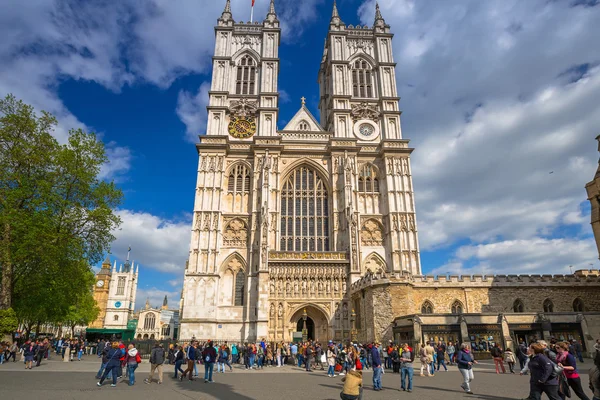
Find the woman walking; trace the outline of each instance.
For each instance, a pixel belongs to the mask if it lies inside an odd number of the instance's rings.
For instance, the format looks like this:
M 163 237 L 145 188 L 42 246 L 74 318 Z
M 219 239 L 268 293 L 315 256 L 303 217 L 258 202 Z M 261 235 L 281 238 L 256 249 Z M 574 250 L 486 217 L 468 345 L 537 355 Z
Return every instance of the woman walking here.
M 456 350 L 454 345 L 453 342 L 448 342 L 448 344 L 446 350 L 449 360 L 449 365 L 453 365 L 454 361 L 454 357 L 455 353 Z
M 332 344 L 330 344 L 327 349 L 326 353 L 326 357 L 328 368 L 328 376 L 330 377 L 334 377 L 335 375 L 336 356 Z
M 557 344 L 556 348 L 558 352 L 557 359 L 558 365 L 563 367 L 563 372 L 567 380 L 568 384 L 579 398 L 583 400 L 589 400 L 589 399 L 582 389 L 581 380 L 577 369 L 575 357 L 569 353 L 569 343 L 565 342 L 562 342 Z M 565 396 L 559 393 L 560 397 L 564 400 Z
M 178 377 L 178 372 L 180 372 L 182 376 L 185 373 L 181 367 L 184 361 L 184 355 L 182 347 L 181 348 L 177 345 L 175 345 L 173 350 L 174 350 L 173 358 L 175 363 L 174 378 L 177 379 Z
M 513 374 L 515 373 L 514 369 L 516 362 L 516 358 L 514 354 L 510 348 L 507 348 L 504 353 L 504 358 L 507 363 L 509 367 L 510 373 Z
M 25 369 L 29 369 L 30 370 L 32 369 L 35 352 L 35 347 L 33 343 L 34 342 L 28 341 L 23 347 L 23 355 L 25 359 Z
M 132 342 L 128 347 L 126 358 L 126 363 L 129 380 L 129 386 L 133 386 L 135 383 L 135 371 L 138 367 L 138 363 L 142 361 L 138 351 Z
M 427 373 L 427 376 L 431 376 L 431 371 L 429 367 L 428 358 L 427 352 L 424 343 L 421 343 L 419 353 L 420 362 L 421 362 L 420 376 L 425 376 L 424 373 L 424 369 Z
M 549 400 L 559 400 L 560 398 L 558 394 L 558 379 L 554 373 L 554 366 L 550 359 L 544 355 L 544 346 L 538 343 L 535 343 L 530 346 L 530 352 L 531 354 L 528 366 L 530 373 L 530 393 L 529 398 L 540 399 L 543 392 L 548 396 Z
M 112 344 L 110 349 L 106 352 L 107 363 L 103 374 L 100 380 L 97 384 L 97 386 L 101 386 L 109 373 L 113 374 L 112 375 L 112 381 L 111 388 L 116 386 L 118 371 L 120 368 L 120 363 L 121 351 L 119 347 L 119 342 L 114 341 Z
M 456 359 L 459 371 L 461 372 L 463 379 L 463 383 L 460 385 L 467 394 L 474 394 L 471 390 L 470 384 L 474 377 L 472 368 L 473 364 L 477 364 L 473 357 L 468 343 L 462 343 Z

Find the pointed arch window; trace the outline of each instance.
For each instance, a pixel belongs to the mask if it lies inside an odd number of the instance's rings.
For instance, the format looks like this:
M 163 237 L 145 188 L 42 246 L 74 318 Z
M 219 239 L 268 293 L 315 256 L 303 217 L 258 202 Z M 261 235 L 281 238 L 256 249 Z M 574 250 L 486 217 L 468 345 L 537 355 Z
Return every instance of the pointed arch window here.
M 307 122 L 303 120 L 298 125 L 298 130 L 303 131 L 308 131 L 310 130 L 309 125 Z
M 513 311 L 516 313 L 523 313 L 524 311 L 524 303 L 519 299 L 518 299 L 514 301 L 513 306 Z
M 147 330 L 153 330 L 155 327 L 155 314 L 153 313 L 147 313 L 144 320 L 144 329 Z
M 576 298 L 573 303 L 573 310 L 576 312 L 584 312 L 585 310 L 585 308 L 583 300 L 580 298 Z
M 236 94 L 241 95 L 254 95 L 255 93 L 256 82 L 257 66 L 255 61 L 248 54 L 240 59 L 237 69 L 236 84 Z
M 379 194 L 379 183 L 377 175 L 375 168 L 372 164 L 365 164 L 361 169 L 358 182 L 358 188 L 360 193 L 367 194 Z
M 283 185 L 281 200 L 281 234 L 280 249 L 288 251 L 329 251 L 328 198 L 327 190 L 323 181 L 317 172 L 307 167 L 299 167 L 291 173 Z
M 554 311 L 554 306 L 553 302 L 549 299 L 545 299 L 543 303 L 543 309 L 545 313 L 553 313 Z
M 454 314 L 459 315 L 463 313 L 463 305 L 460 301 L 456 300 L 452 305 L 451 310 L 452 314 Z
M 421 314 L 433 314 L 433 309 L 434 311 L 433 304 L 429 301 L 425 301 L 422 306 L 421 309 Z
M 367 98 L 372 98 L 375 96 L 373 83 L 375 74 L 369 63 L 362 59 L 358 59 L 353 62 L 351 71 L 352 75 L 353 95 L 354 97 Z
M 246 278 L 244 270 L 239 270 L 235 277 L 234 300 L 234 306 L 244 306 L 244 298 L 245 284 Z
M 250 189 L 250 173 L 248 168 L 243 164 L 239 164 L 231 169 L 228 179 L 228 183 L 227 190 L 235 196 L 235 195 L 248 193 Z

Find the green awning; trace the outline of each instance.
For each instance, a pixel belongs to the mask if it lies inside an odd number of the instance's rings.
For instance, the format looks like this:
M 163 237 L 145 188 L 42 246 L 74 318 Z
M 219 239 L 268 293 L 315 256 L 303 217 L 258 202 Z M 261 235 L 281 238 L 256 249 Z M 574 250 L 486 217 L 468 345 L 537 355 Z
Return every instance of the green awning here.
M 88 328 L 87 330 L 86 328 L 86 333 L 90 333 L 111 334 L 116 334 L 128 332 L 133 332 L 133 330 L 123 329 L 106 329 L 92 328 Z

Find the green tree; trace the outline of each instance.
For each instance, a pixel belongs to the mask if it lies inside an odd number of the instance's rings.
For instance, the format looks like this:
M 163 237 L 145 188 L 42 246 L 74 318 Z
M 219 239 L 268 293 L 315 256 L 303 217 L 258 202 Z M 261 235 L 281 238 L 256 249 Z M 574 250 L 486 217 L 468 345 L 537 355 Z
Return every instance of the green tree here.
M 79 325 L 82 326 L 86 326 L 96 319 L 100 311 L 99 306 L 98 308 L 94 299 L 92 290 L 90 289 L 77 299 L 77 304 L 70 306 L 67 314 L 64 319 L 64 325 L 69 326 L 71 330 L 71 337 L 75 337 L 75 326 Z M 93 280 L 93 274 L 92 276 L 92 282 Z
M 103 143 L 92 133 L 86 133 L 80 129 L 70 131 L 67 144 L 60 144 L 51 134 L 57 123 L 56 119 L 46 111 L 37 117 L 32 107 L 10 95 L 0 101 L 0 264 L 1 270 L 0 309 L 14 308 L 21 320 L 37 323 L 63 321 L 71 308 L 91 287 L 89 266 L 100 261 L 114 239 L 111 233 L 121 223 L 114 210 L 122 202 L 122 193 L 113 183 L 99 179 L 100 168 L 108 161 Z

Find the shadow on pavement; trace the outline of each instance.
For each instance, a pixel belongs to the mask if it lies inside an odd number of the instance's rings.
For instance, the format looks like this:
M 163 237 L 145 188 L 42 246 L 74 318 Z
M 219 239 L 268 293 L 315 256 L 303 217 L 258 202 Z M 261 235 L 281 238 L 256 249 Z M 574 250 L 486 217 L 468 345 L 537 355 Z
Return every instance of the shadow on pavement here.
M 189 391 L 198 393 L 202 393 L 220 400 L 256 400 L 253 398 L 245 396 L 235 390 L 234 386 L 224 383 L 215 382 L 213 383 L 205 383 L 203 377 L 199 377 L 191 382 L 186 379 L 182 381 L 176 380 L 176 386 L 178 390 L 185 391 Z M 169 378 L 174 380 L 174 378 Z
M 495 400 L 499 399 L 501 400 L 505 400 L 509 399 L 508 397 L 504 396 L 497 396 L 482 394 L 477 394 L 476 391 L 473 395 L 469 395 L 470 398 L 484 399 L 491 400 Z M 425 389 L 441 391 L 445 392 L 466 393 L 462 390 L 450 390 L 443 388 L 427 386 L 420 386 L 416 389 Z

